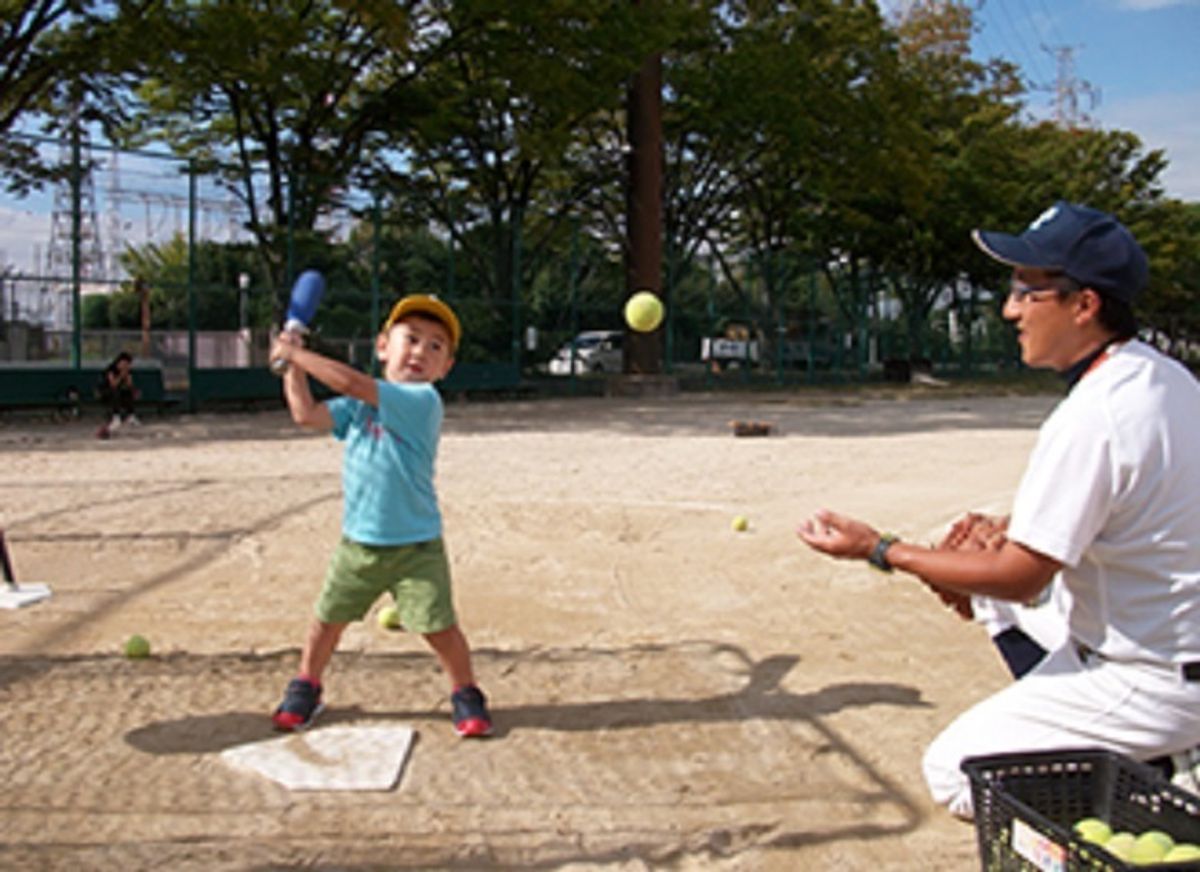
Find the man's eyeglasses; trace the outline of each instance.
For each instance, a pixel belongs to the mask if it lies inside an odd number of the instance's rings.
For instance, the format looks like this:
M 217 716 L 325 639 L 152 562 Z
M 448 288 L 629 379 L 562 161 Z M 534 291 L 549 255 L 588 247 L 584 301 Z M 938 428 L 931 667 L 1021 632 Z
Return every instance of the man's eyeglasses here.
M 1014 279 L 1010 284 L 1008 299 L 1013 302 L 1019 303 L 1030 302 L 1038 302 L 1051 299 L 1066 293 L 1070 293 L 1076 289 L 1070 286 L 1064 286 L 1063 279 L 1055 279 L 1046 284 L 1033 286 Z

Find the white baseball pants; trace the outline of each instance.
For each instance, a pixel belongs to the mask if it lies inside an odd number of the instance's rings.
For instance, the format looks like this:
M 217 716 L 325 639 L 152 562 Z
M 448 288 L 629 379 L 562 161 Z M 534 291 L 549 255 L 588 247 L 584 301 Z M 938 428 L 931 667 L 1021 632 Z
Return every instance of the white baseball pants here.
M 924 774 L 933 798 L 959 817 L 972 818 L 973 811 L 968 778 L 960 769 L 962 761 L 969 756 L 1098 746 L 1142 760 L 1183 751 L 1200 743 L 1200 681 L 1186 681 L 1180 667 L 1163 664 L 1116 662 L 1081 654 L 1071 642 L 1052 652 L 1028 675 L 962 713 L 929 745 L 923 760 Z

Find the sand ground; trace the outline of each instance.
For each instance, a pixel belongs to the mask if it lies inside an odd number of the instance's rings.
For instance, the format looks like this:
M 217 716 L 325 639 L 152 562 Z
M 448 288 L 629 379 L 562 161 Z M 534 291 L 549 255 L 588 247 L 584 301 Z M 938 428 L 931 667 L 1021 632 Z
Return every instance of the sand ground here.
M 221 749 L 271 737 L 268 715 L 293 670 L 325 561 L 340 531 L 339 445 L 329 437 L 298 432 L 282 411 L 148 418 L 141 429 L 103 443 L 92 438 L 93 422 L 0 421 L 0 517 L 20 581 L 49 583 L 53 599 L 0 617 L 0 869 L 476 869 L 964 870 L 978 868 L 974 830 L 931 805 L 919 773 L 922 748 L 958 711 L 1007 682 L 1004 668 L 979 628 L 956 618 L 916 582 L 818 556 L 795 539 L 794 526 L 820 505 L 860 515 L 908 539 L 931 540 L 964 509 L 1006 509 L 1051 396 L 975 397 L 913 390 L 885 397 L 860 394 L 687 395 L 662 399 L 574 399 L 448 404 L 438 475 L 459 611 L 498 724 L 494 739 L 463 743 L 450 731 L 445 681 L 419 637 L 385 632 L 372 619 L 350 628 L 327 676 L 326 724 L 393 721 L 415 727 L 419 736 L 399 787 L 386 793 L 296 793 L 220 762 Z M 772 422 L 768 438 L 734 438 L 727 424 L 733 417 Z M 131 662 L 119 650 L 135 631 L 152 640 L 154 656 Z M 730 528 L 739 513 L 751 521 L 745 533 Z

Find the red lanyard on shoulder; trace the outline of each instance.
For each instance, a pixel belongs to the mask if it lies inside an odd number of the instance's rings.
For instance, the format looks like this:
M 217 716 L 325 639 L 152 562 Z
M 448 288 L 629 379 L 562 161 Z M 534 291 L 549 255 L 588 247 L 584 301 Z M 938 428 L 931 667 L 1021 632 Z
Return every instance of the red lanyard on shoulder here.
M 1098 367 L 1103 362 L 1111 356 L 1110 346 L 1106 346 L 1100 354 L 1094 359 L 1092 361 L 1085 370 L 1081 378 L 1085 376 Z
M 1074 364 L 1067 370 L 1062 373 L 1068 384 L 1068 390 L 1072 389 L 1085 376 L 1110 356 L 1113 346 L 1120 344 L 1120 340 L 1110 340 L 1098 349 Z

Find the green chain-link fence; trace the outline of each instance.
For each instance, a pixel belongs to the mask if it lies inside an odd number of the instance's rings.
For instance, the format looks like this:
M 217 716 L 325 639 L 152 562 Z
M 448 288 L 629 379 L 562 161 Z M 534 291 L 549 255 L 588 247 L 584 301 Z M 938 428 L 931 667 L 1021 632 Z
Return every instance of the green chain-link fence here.
M 79 140 L 36 141 L 45 163 L 57 173 L 41 190 L 0 195 L 0 405 L 43 404 L 90 394 L 98 371 L 120 350 L 132 352 L 145 397 L 194 407 L 211 401 L 279 398 L 279 387 L 266 368 L 270 332 L 279 319 L 293 275 L 312 267 L 325 272 L 329 285 L 313 339 L 324 351 L 369 370 L 375 332 L 391 303 L 406 292 L 438 293 L 458 310 L 467 330 L 457 366 L 445 385 L 452 390 L 521 386 L 546 391 L 592 389 L 623 369 L 627 335 L 621 312 L 626 294 L 619 242 L 583 233 L 578 221 L 557 247 L 525 250 L 520 231 L 511 235 L 512 280 L 507 290 L 491 290 L 445 228 L 410 218 L 385 193 L 341 193 L 339 203 L 302 228 L 289 208 L 284 221 L 271 220 L 269 204 L 250 202 L 195 166 L 167 155 L 110 149 Z M 662 369 L 687 387 L 826 384 L 909 377 L 914 368 L 953 377 L 1016 368 L 1016 347 L 986 290 L 947 287 L 914 333 L 883 275 L 835 285 L 830 270 L 796 269 L 768 290 L 757 269 L 727 276 L 710 260 L 684 265 L 671 264 L 662 294 L 668 307 L 661 331 Z

